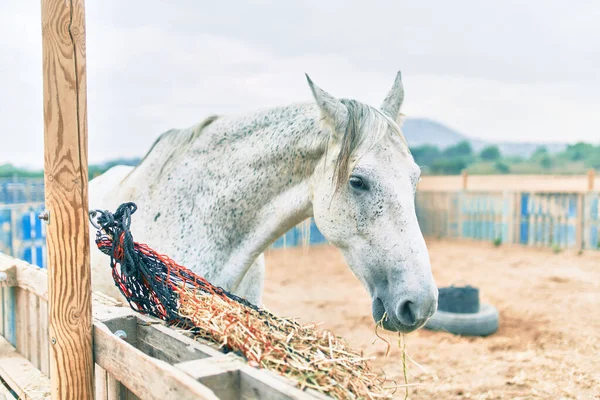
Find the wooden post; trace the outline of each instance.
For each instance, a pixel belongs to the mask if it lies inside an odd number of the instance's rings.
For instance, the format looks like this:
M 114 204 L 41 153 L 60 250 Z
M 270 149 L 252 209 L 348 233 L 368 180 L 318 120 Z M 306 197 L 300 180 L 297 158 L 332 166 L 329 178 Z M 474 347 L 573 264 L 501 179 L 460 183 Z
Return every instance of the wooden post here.
M 588 191 L 592 191 L 594 189 L 595 179 L 595 169 L 591 169 L 589 170 L 588 171 L 588 185 L 587 189 Z
M 515 224 L 514 238 L 513 242 L 516 244 L 520 244 L 521 240 L 521 225 L 522 219 L 521 210 L 522 192 L 517 192 L 513 195 L 515 196 L 513 200 L 514 208 L 514 226 Z
M 462 173 L 462 190 L 467 190 L 468 176 L 468 172 L 465 170 L 463 170 Z
M 577 204 L 575 225 L 576 233 L 576 246 L 577 250 L 583 250 L 585 246 L 584 239 L 585 222 L 584 213 L 585 213 L 584 206 L 584 194 L 580 192 L 577 196 Z
M 53 399 L 94 399 L 93 387 L 94 367 L 92 344 L 91 278 L 89 251 L 87 126 L 85 31 L 84 0 L 41 0 L 42 31 L 44 107 L 45 183 L 45 202 L 48 215 L 40 217 L 47 219 L 48 278 L 51 392 Z

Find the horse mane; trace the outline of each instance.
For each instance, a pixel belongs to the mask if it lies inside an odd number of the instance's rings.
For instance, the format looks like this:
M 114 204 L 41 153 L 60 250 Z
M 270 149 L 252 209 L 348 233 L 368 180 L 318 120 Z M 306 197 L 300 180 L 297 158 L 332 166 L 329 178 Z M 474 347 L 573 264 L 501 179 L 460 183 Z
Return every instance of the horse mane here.
M 159 176 L 163 174 L 167 166 L 173 162 L 178 156 L 184 154 L 185 150 L 192 144 L 197 137 L 201 135 L 205 128 L 220 117 L 217 115 L 211 115 L 192 127 L 187 129 L 171 129 L 161 134 L 153 143 L 150 148 L 139 163 L 134 169 L 134 170 L 141 166 L 147 158 L 151 155 L 153 151 L 159 143 L 163 143 L 168 140 L 176 142 L 169 154 L 160 165 L 156 166 L 159 168 Z
M 353 156 L 361 144 L 368 140 L 372 146 L 379 142 L 390 130 L 400 137 L 405 146 L 406 151 L 410 153 L 406 140 L 400 129 L 399 124 L 380 110 L 353 99 L 339 99 L 348 111 L 348 120 L 345 131 L 341 135 L 340 151 L 334 162 L 334 185 L 337 192 L 347 181 Z M 166 169 L 199 137 L 206 128 L 221 116 L 211 115 L 199 123 L 187 129 L 171 129 L 161 134 L 154 142 L 136 168 L 142 165 L 146 159 L 150 156 L 158 145 L 167 142 L 172 145 L 167 156 L 155 165 L 159 176 L 163 175 Z
M 355 100 L 347 99 L 339 99 L 346 107 L 348 111 L 348 122 L 345 131 L 342 136 L 341 141 L 340 151 L 334 163 L 334 175 L 336 191 L 339 190 L 348 178 L 349 170 L 352 157 L 357 149 L 366 139 L 370 139 L 372 145 L 376 144 L 387 134 L 389 129 L 399 136 L 408 153 L 409 151 L 408 144 L 397 123 L 388 116 L 379 110 L 370 106 Z M 377 126 L 377 129 L 372 130 L 372 126 Z

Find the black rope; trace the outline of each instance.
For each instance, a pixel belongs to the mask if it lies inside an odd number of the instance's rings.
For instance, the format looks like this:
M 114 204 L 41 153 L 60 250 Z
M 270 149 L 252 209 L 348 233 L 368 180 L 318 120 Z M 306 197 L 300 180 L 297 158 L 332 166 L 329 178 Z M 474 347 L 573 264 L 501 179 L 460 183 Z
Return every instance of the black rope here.
M 179 302 L 178 292 L 172 290 L 170 284 L 179 287 L 186 287 L 192 290 L 200 290 L 206 293 L 217 293 L 225 296 L 264 315 L 271 315 L 248 301 L 224 290 L 206 283 L 185 268 L 174 271 L 170 271 L 167 265 L 161 259 L 143 251 L 142 245 L 136 244 L 130 230 L 133 215 L 138 208 L 132 201 L 120 205 L 114 214 L 107 211 L 94 210 L 90 212 L 90 221 L 97 230 L 96 237 L 96 243 L 101 251 L 110 256 L 110 263 L 116 285 L 127 300 L 132 308 L 139 312 L 146 313 L 190 329 L 194 328 L 189 320 L 183 318 L 178 314 Z M 121 265 L 119 274 L 116 269 L 117 264 Z M 92 220 L 97 215 L 97 223 Z

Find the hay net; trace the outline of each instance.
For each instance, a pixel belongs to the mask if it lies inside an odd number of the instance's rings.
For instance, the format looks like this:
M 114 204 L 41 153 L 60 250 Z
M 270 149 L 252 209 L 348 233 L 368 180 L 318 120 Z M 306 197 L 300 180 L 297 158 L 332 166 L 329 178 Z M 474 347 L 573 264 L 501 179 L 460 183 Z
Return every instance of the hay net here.
M 107 211 L 94 210 L 90 212 L 90 221 L 97 230 L 95 242 L 100 250 L 110 257 L 110 265 L 115 283 L 132 308 L 138 312 L 156 317 L 191 332 L 197 337 L 217 344 L 226 352 L 232 351 L 245 358 L 249 365 L 269 369 L 296 381 L 301 389 L 310 388 L 338 399 L 360 399 L 391 398 L 390 390 L 382 387 L 387 380 L 372 372 L 363 356 L 352 350 L 344 340 L 327 331 L 319 332 L 314 325 L 301 325 L 294 320 L 278 317 L 219 287 L 213 285 L 165 255 L 161 255 L 146 245 L 134 241 L 130 230 L 132 217 L 138 206 L 130 202 L 119 206 L 114 214 Z M 97 223 L 92 219 L 97 216 Z
M 151 315 L 167 322 L 192 329 L 194 326 L 188 318 L 181 317 L 179 313 L 181 293 L 187 291 L 201 291 L 207 294 L 220 297 L 227 302 L 237 302 L 260 313 L 266 313 L 244 299 L 215 286 L 174 261 L 167 256 L 158 253 L 146 245 L 134 242 L 130 229 L 132 215 L 137 209 L 136 203 L 129 202 L 120 205 L 114 214 L 107 211 L 94 210 L 90 214 L 91 219 L 97 215 L 97 223 L 91 220 L 92 224 L 98 229 L 95 241 L 99 249 L 105 254 L 109 255 L 113 278 L 120 291 L 127 300 L 131 308 L 143 314 Z

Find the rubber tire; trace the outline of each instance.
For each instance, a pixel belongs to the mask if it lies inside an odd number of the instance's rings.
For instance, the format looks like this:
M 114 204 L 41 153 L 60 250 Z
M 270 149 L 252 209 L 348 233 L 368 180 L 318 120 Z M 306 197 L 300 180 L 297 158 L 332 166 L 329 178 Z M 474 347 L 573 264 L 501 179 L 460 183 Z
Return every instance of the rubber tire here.
M 438 306 L 438 310 L 451 313 L 476 313 L 480 311 L 479 291 L 480 290 L 469 285 L 462 287 L 451 286 L 439 288 Z
M 479 313 L 451 313 L 438 310 L 427 322 L 423 328 L 435 331 L 443 331 L 463 336 L 487 336 L 497 332 L 499 325 L 499 314 L 496 308 L 489 304 L 481 304 Z

